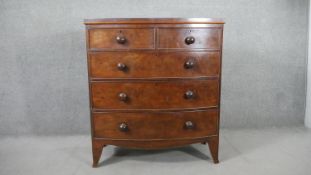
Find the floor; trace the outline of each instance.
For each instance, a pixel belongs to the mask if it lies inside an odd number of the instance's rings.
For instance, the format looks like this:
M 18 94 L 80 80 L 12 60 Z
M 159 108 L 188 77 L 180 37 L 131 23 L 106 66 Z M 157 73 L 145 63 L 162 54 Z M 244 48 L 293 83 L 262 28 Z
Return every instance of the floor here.
M 91 148 L 89 136 L 47 137 L 9 137 L 0 139 L 0 175 L 7 175 L 95 175 L 100 174 L 111 175 L 151 175 L 155 174 L 168 175 L 176 174 L 183 175 L 197 175 L 201 174 L 208 175 L 272 175 L 307 175 L 311 174 L 311 131 L 303 128 L 273 128 L 275 129 L 255 130 L 221 130 L 220 157 L 220 164 L 213 164 L 210 158 L 208 147 L 206 145 L 198 144 L 181 148 L 164 150 L 152 151 L 133 150 L 111 146 L 105 147 L 101 159 L 100 167 L 96 168 L 91 168 Z

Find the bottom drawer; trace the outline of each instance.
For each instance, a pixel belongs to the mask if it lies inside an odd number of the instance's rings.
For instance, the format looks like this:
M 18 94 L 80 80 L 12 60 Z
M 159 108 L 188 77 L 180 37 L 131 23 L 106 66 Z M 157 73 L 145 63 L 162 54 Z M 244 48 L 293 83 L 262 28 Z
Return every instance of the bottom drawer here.
M 216 135 L 218 132 L 218 109 L 214 109 L 206 111 L 199 111 L 177 112 L 149 112 L 151 113 L 144 112 L 140 113 L 136 112 L 130 113 L 121 112 L 115 113 L 93 113 L 93 125 L 94 137 L 104 138 L 123 139 L 170 139 L 174 138 L 178 139 L 209 136 L 210 135 Z

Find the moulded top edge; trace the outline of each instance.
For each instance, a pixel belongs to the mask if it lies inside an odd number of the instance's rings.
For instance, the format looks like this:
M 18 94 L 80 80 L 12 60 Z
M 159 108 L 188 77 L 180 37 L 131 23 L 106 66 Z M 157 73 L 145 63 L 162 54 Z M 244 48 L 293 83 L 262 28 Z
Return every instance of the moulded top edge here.
M 225 23 L 223 19 L 219 18 L 104 18 L 100 19 L 86 19 L 84 20 L 84 24 L 88 25 L 105 24 L 223 24 Z

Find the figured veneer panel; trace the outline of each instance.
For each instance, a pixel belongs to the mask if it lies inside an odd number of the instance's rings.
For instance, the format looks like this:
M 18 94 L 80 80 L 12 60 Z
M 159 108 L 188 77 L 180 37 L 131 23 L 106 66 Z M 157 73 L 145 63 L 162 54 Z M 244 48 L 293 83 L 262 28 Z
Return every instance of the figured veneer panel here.
M 120 28 L 116 29 L 112 28 L 113 29 L 107 28 L 97 28 L 95 29 L 91 29 L 87 32 L 89 32 L 89 45 L 90 49 L 145 49 L 152 49 L 155 47 L 154 38 L 154 29 L 152 28 L 134 28 L 136 29 Z M 122 43 L 118 42 L 117 38 L 118 36 L 120 37 L 124 37 L 125 41 Z
M 94 52 L 90 54 L 90 69 L 92 78 L 142 78 L 175 77 L 192 77 L 215 76 L 219 76 L 220 66 L 220 53 L 218 52 L 146 52 Z M 123 69 L 118 68 L 118 64 L 122 64 L 126 67 Z M 187 64 L 192 64 L 192 66 L 187 67 Z
M 209 49 L 216 50 L 220 49 L 221 45 L 221 37 L 222 31 L 220 28 L 216 28 L 210 27 L 212 28 L 162 28 L 158 29 L 158 47 L 159 49 L 163 48 L 170 49 Z M 192 44 L 187 44 L 187 40 L 186 42 L 187 37 L 193 37 L 193 40 L 194 39 Z
M 93 113 L 94 129 L 94 136 L 101 138 L 126 139 L 145 139 L 149 140 L 156 139 L 185 139 L 208 136 L 217 134 L 218 120 L 218 109 L 207 110 L 209 111 L 185 112 L 168 112 L 136 113 Z M 126 125 L 127 129 L 123 131 L 119 129 L 122 124 Z M 193 126 L 192 128 L 187 128 L 186 123 L 192 122 Z
M 179 108 L 211 107 L 218 106 L 219 98 L 219 80 L 189 80 L 187 81 L 156 81 L 152 82 L 148 81 L 124 82 L 92 82 L 91 86 L 92 90 L 92 100 L 93 108 L 102 109 L 156 109 Z M 192 99 L 186 99 L 185 95 L 187 91 L 191 91 L 194 93 Z M 122 93 L 126 94 L 127 98 L 124 102 L 118 97 Z

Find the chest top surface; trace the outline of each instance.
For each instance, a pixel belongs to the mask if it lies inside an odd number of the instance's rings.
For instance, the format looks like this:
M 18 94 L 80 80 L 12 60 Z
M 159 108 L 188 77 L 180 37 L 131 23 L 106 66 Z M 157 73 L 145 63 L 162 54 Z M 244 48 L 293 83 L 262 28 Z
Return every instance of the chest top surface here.
M 102 18 L 100 19 L 86 19 L 84 20 L 84 24 L 88 25 L 105 24 L 224 24 L 224 20 L 220 18 Z

